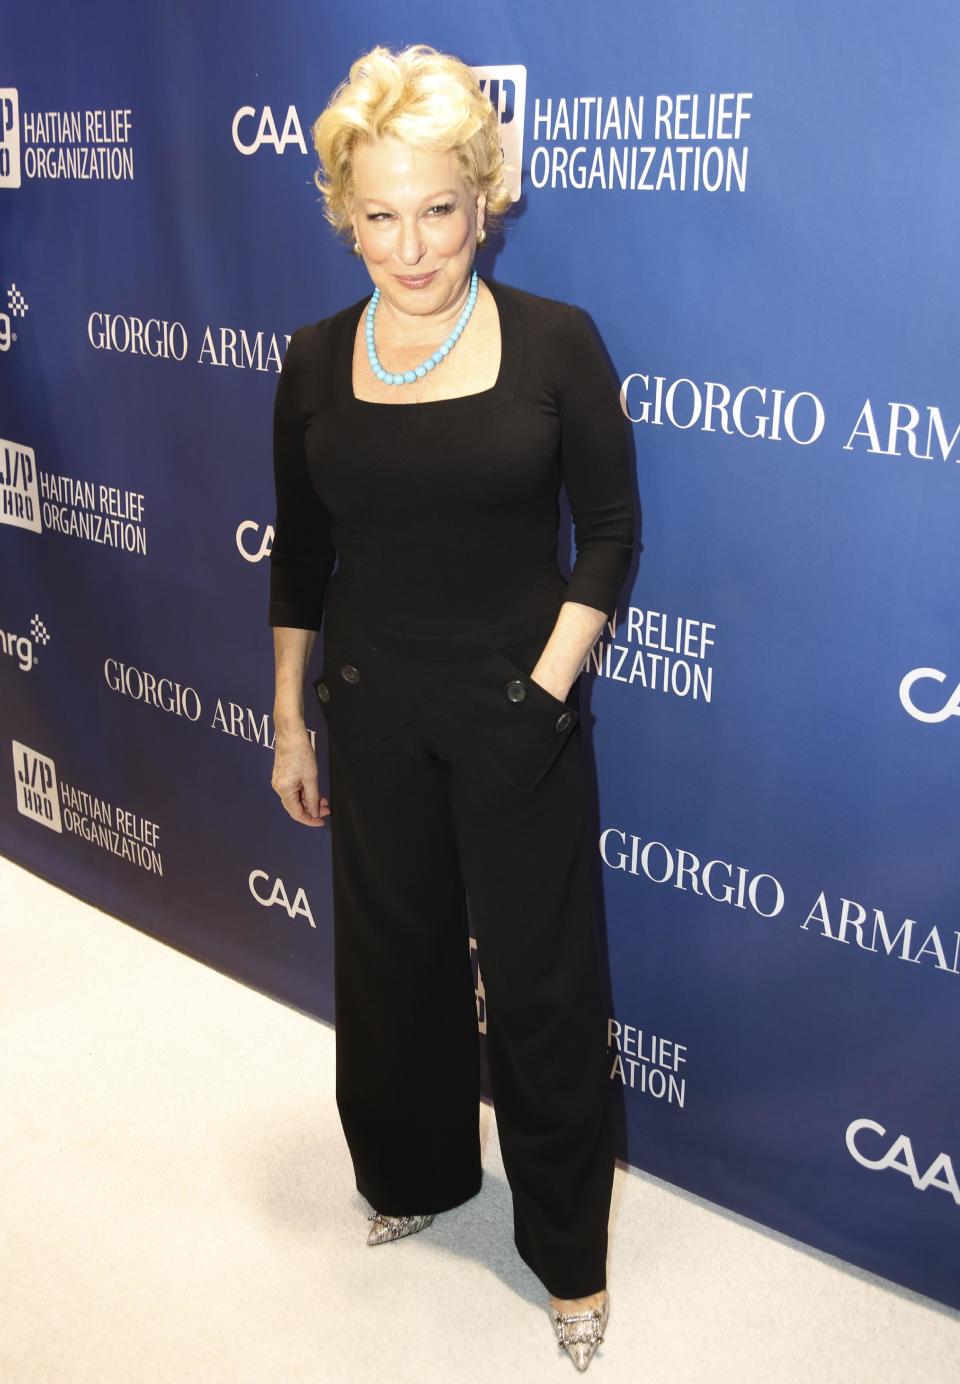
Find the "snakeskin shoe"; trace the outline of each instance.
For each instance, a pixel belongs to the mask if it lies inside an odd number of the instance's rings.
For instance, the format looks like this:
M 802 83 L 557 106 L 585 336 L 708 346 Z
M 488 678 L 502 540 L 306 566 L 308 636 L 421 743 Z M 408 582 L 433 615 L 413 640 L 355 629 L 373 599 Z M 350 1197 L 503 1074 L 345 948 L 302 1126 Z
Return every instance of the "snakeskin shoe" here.
M 434 1219 L 434 1214 L 393 1217 L 376 1212 L 366 1218 L 373 1223 L 367 1238 L 367 1245 L 376 1245 L 415 1233 L 430 1225 Z
M 584 1312 L 574 1313 L 560 1313 L 548 1303 L 548 1310 L 558 1341 L 558 1348 L 567 1350 L 577 1369 L 582 1372 L 587 1368 L 597 1347 L 604 1339 L 603 1335 L 609 1315 L 609 1294 L 605 1291 L 601 1306 Z

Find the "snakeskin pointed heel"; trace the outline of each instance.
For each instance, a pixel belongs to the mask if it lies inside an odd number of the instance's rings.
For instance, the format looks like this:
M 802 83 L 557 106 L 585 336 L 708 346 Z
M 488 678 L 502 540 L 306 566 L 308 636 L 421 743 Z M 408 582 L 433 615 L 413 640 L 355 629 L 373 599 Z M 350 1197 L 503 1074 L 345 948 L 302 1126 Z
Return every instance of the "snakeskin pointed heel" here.
M 376 1212 L 366 1218 L 373 1223 L 367 1238 L 367 1245 L 375 1245 L 401 1238 L 419 1231 L 430 1225 L 434 1219 L 434 1214 L 393 1217 Z
M 560 1313 L 548 1303 L 548 1310 L 558 1341 L 558 1349 L 566 1349 L 577 1369 L 582 1372 L 587 1368 L 597 1347 L 604 1339 L 604 1332 L 609 1314 L 609 1294 L 605 1291 L 601 1307 L 578 1313 Z

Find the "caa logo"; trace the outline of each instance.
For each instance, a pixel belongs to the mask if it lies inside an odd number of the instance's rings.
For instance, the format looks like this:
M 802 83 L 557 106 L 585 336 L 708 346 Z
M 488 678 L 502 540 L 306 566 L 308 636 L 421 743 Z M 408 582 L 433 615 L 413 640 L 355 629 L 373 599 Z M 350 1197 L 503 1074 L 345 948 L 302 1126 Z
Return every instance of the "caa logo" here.
M 256 563 L 269 556 L 274 535 L 273 525 L 268 525 L 264 531 L 257 522 L 252 520 L 247 520 L 240 523 L 236 532 L 236 542 L 239 553 L 247 562 Z M 248 549 L 247 540 L 247 534 L 252 535 L 254 541 Z M 258 539 L 260 546 L 255 546 Z
M 471 67 L 497 114 L 505 163 L 505 179 L 513 201 L 518 200 L 521 194 L 527 73 L 524 65 L 493 65 Z M 231 133 L 234 146 L 242 155 L 251 156 L 265 146 L 281 156 L 291 144 L 302 154 L 308 154 L 307 144 L 296 107 L 291 104 L 280 122 L 270 106 L 258 108 L 248 105 L 238 109 L 233 117 Z
M 956 686 L 946 702 L 938 711 L 926 712 L 915 706 L 912 697 L 912 690 L 917 681 L 932 680 L 941 684 L 946 681 L 946 674 L 934 668 L 919 668 L 911 671 L 902 679 L 899 690 L 901 704 L 912 717 L 925 723 L 938 723 L 960 714 L 960 683 Z
M 240 153 L 249 156 L 257 152 L 264 145 L 271 147 L 278 155 L 283 153 L 288 144 L 293 144 L 303 155 L 308 152 L 296 108 L 292 105 L 287 109 L 282 132 L 278 132 L 276 120 L 270 107 L 264 107 L 258 112 L 252 105 L 239 108 L 234 117 L 232 127 L 233 143 Z M 255 130 L 250 124 L 257 121 Z
M 20 188 L 21 184 L 20 136 L 18 91 L 14 88 L 0 88 L 0 187 Z
M 248 878 L 248 886 L 254 899 L 263 907 L 281 906 L 291 919 L 298 916 L 306 918 L 312 928 L 316 926 L 309 905 L 305 891 L 302 887 L 298 888 L 292 902 L 282 880 L 278 878 L 271 883 L 267 872 L 254 868 Z M 259 892 L 259 886 L 265 882 L 269 891 Z
M 960 1207 L 960 1188 L 953 1162 L 947 1153 L 938 1153 L 922 1175 L 919 1171 L 909 1136 L 899 1135 L 878 1158 L 870 1158 L 857 1148 L 856 1139 L 866 1129 L 885 1139 L 886 1131 L 882 1125 L 864 1117 L 852 1122 L 846 1132 L 846 1146 L 852 1157 L 863 1167 L 876 1171 L 890 1169 L 906 1174 L 918 1191 L 932 1187 L 946 1191 Z
M 486 1034 L 487 1030 L 487 1023 L 485 997 L 485 989 L 480 971 L 479 963 L 477 961 L 476 970 L 475 993 L 479 1033 Z M 469 947 L 472 963 L 477 950 L 477 943 L 475 937 L 469 936 Z

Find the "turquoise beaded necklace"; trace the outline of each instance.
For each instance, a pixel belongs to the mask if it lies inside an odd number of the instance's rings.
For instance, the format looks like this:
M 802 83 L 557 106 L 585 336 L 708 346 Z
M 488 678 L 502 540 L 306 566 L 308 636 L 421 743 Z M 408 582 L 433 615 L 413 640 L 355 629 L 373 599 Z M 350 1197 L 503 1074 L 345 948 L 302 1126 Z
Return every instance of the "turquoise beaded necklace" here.
M 379 285 L 375 290 L 366 311 L 366 339 L 368 358 L 374 375 L 385 384 L 398 385 L 414 382 L 423 377 L 444 359 L 461 335 L 474 309 L 478 291 L 478 275 L 474 268 L 471 278 L 467 302 L 455 327 L 445 342 L 420 365 L 414 369 L 395 373 L 384 370 L 377 356 L 374 341 L 374 321 L 381 291 Z

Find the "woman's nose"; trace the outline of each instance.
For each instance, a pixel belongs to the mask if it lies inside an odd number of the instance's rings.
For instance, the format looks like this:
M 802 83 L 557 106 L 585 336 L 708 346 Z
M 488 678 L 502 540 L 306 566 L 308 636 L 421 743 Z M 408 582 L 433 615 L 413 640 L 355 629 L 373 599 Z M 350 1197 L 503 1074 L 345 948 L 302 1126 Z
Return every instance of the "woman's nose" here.
M 405 225 L 401 227 L 401 243 L 400 250 L 401 258 L 405 264 L 415 265 L 422 257 L 424 248 L 419 223 L 415 222 L 411 225 Z

